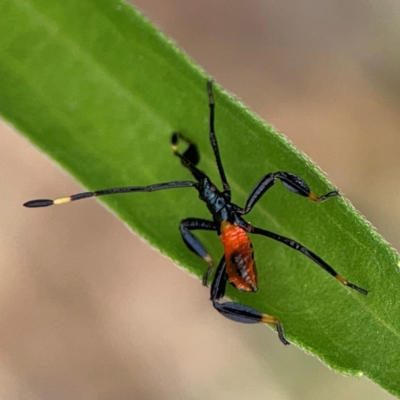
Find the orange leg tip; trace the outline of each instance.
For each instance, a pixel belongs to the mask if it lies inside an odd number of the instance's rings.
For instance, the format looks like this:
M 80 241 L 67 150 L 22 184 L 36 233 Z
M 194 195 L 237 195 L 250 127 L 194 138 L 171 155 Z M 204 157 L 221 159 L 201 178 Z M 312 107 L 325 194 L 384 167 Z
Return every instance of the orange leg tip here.
M 329 192 L 324 195 L 320 196 L 317 196 L 315 193 L 311 192 L 310 193 L 308 196 L 309 199 L 315 202 L 322 202 L 332 197 L 338 196 L 340 195 L 338 190 L 334 190 L 334 191 Z
M 310 192 L 309 196 L 307 197 L 311 200 L 315 202 L 318 202 L 319 201 L 319 197 L 315 194 L 316 193 Z
M 347 286 L 348 286 L 348 281 L 343 278 L 342 276 L 338 275 L 336 275 L 335 278 L 344 285 Z
M 367 295 L 369 291 L 360 287 L 349 282 L 339 275 L 336 275 L 335 278 L 345 286 L 355 290 L 364 295 Z
M 261 322 L 269 324 L 275 324 L 275 325 L 279 323 L 279 322 L 278 318 L 268 315 L 264 314 L 261 319 Z

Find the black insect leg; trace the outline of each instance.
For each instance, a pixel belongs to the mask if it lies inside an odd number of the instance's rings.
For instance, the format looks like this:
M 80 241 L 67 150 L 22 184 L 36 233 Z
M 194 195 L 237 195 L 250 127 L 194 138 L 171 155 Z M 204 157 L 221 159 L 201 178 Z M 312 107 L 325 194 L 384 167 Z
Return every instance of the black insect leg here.
M 349 282 L 341 276 L 327 263 L 321 258 L 313 252 L 294 240 L 274 233 L 263 229 L 249 226 L 247 230 L 251 233 L 262 235 L 270 238 L 284 244 L 289 247 L 300 252 L 307 257 L 331 275 L 336 279 L 343 285 L 355 290 L 364 295 L 368 295 L 368 291 Z
M 212 81 L 207 81 L 207 89 L 209 100 L 209 107 L 210 111 L 209 122 L 209 133 L 211 145 L 213 150 L 223 187 L 223 191 L 227 194 L 229 201 L 231 197 L 230 195 L 231 189 L 226 177 L 219 152 L 219 149 L 217 139 L 215 132 L 214 122 L 215 116 L 215 104 L 212 89 Z
M 223 255 L 219 263 L 214 277 L 211 285 L 210 294 L 210 299 L 214 302 L 220 300 L 225 294 L 226 287 L 228 280 L 228 276 L 226 272 L 226 266 L 225 255 Z
M 340 194 L 337 190 L 331 191 L 322 196 L 318 196 L 310 190 L 306 182 L 299 177 L 291 173 L 285 172 L 277 172 L 275 173 L 269 173 L 263 177 L 250 194 L 245 206 L 241 212 L 243 214 L 247 214 L 264 194 L 268 190 L 273 186 L 277 179 L 281 181 L 285 188 L 296 194 L 306 197 L 315 202 L 321 202 Z
M 225 256 L 223 256 L 219 264 L 211 286 L 210 293 L 214 308 L 225 317 L 234 321 L 244 323 L 267 323 L 276 325 L 279 338 L 283 344 L 287 345 L 290 344 L 283 334 L 283 329 L 281 323 L 277 318 L 260 312 L 251 307 L 235 302 L 231 302 L 219 303 L 219 301 L 224 295 L 228 277 L 225 270 L 226 268 Z
M 124 193 L 141 192 L 151 192 L 161 190 L 178 188 L 191 187 L 196 187 L 197 183 L 189 181 L 176 181 L 174 182 L 161 183 L 147 186 L 140 186 L 124 187 L 114 188 L 90 192 L 85 192 L 66 197 L 53 200 L 49 199 L 41 199 L 29 201 L 23 204 L 26 207 L 33 208 L 40 207 L 44 207 L 68 203 L 74 201 L 92 197 L 96 197 L 106 195 L 120 194 Z
M 179 228 L 184 242 L 189 249 L 197 255 L 204 259 L 208 263 L 209 267 L 203 277 L 203 285 L 207 286 L 208 279 L 212 272 L 214 268 L 214 264 L 212 259 L 203 245 L 200 241 L 190 230 L 203 230 L 216 231 L 217 229 L 213 221 L 195 218 L 187 218 L 189 219 L 182 220 Z

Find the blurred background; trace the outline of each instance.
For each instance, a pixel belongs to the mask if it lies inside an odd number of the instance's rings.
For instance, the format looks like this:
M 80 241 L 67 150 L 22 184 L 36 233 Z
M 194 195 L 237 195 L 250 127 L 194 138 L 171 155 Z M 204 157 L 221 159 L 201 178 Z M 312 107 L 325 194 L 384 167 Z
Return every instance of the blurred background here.
M 207 292 L 201 284 L 144 244 L 95 201 L 87 201 L 78 208 L 60 207 L 56 219 L 43 212 L 35 214 L 20 206 L 36 192 L 69 195 L 82 189 L 21 137 L 3 123 L 1 127 L 0 170 L 1 201 L 0 214 L 1 315 L 0 324 L 0 397 L 10 399 L 271 399 L 279 400 L 310 399 L 389 399 L 393 397 L 365 378 L 348 378 L 331 371 L 316 359 L 293 346 L 283 347 L 273 332 L 265 327 L 236 324 L 221 317 L 212 309 Z M 224 87 L 233 93 L 313 159 L 340 189 L 395 248 L 400 248 L 400 175 L 400 112 L 400 4 L 393 0 L 375 2 L 335 0 L 250 0 L 245 2 L 237 0 L 134 0 L 134 4 L 140 9 Z M 31 244 L 32 235 L 39 236 L 43 247 Z

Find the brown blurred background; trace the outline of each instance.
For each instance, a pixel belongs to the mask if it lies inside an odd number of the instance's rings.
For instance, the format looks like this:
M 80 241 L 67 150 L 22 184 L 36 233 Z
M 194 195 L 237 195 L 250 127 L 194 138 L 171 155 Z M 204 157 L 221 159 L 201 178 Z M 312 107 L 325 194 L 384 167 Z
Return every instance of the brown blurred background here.
M 269 328 L 236 324 L 217 315 L 208 300 L 208 293 L 199 283 L 144 244 L 95 201 L 83 202 L 80 207 L 60 207 L 56 216 L 24 209 L 20 205 L 28 199 L 50 195 L 61 196 L 80 191 L 80 187 L 28 143 L 4 125 L 1 129 L 0 168 L 1 201 L 0 248 L 1 281 L 0 300 L 0 397 L 6 399 L 267 399 L 384 399 L 394 398 L 366 379 L 347 378 L 331 371 L 317 360 L 293 346 L 285 348 Z M 325 170 L 334 183 L 396 248 L 400 247 L 399 211 L 400 188 L 400 112 L 400 4 L 393 0 L 377 2 L 334 0 L 254 0 L 250 1 L 226 0 L 134 0 L 135 4 L 219 82 L 287 136 Z M 30 243 L 31 236 L 39 236 L 41 245 Z

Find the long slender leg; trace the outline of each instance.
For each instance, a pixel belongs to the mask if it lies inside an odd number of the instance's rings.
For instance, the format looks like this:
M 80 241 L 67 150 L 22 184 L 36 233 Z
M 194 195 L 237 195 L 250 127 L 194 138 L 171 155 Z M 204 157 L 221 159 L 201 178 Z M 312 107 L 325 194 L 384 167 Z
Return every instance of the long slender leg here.
M 321 202 L 340 194 L 337 190 L 331 191 L 322 196 L 318 196 L 310 190 L 306 182 L 299 177 L 291 173 L 278 171 L 280 172 L 270 173 L 264 176 L 250 194 L 245 206 L 240 213 L 247 214 L 264 194 L 268 190 L 273 186 L 277 179 L 281 181 L 285 188 L 294 193 L 308 198 L 315 202 Z
M 220 176 L 222 183 L 224 192 L 226 192 L 230 201 L 230 193 L 231 189 L 226 177 L 219 152 L 219 149 L 217 139 L 215 132 L 214 122 L 215 116 L 215 104 L 212 89 L 212 82 L 211 80 L 207 82 L 207 89 L 209 100 L 210 117 L 209 118 L 209 133 L 211 145 L 213 150 L 217 165 Z
M 190 181 L 176 181 L 174 182 L 161 183 L 147 186 L 141 186 L 123 187 L 107 189 L 91 192 L 85 192 L 73 195 L 66 197 L 53 200 L 49 199 L 42 199 L 32 200 L 25 203 L 24 204 L 25 207 L 33 208 L 40 207 L 45 207 L 53 205 L 57 205 L 67 203 L 74 201 L 92 197 L 96 197 L 100 196 L 136 192 L 151 192 L 161 190 L 178 188 L 191 187 L 196 187 L 197 183 Z
M 219 300 L 224 297 L 227 284 L 228 280 L 228 275 L 226 272 L 226 266 L 225 253 L 221 259 L 219 263 L 214 277 L 211 285 L 210 292 L 210 298 L 213 302 Z
M 276 325 L 279 338 L 283 344 L 287 345 L 290 344 L 283 334 L 283 330 L 280 322 L 277 318 L 260 312 L 251 307 L 235 302 L 229 302 L 221 303 L 217 302 L 224 296 L 227 280 L 225 256 L 223 256 L 219 264 L 211 286 L 210 293 L 214 308 L 225 317 L 234 321 L 244 323 L 267 323 Z
M 184 242 L 189 249 L 197 255 L 204 259 L 208 263 L 209 267 L 203 277 L 203 285 L 207 286 L 208 279 L 212 272 L 214 268 L 214 264 L 212 258 L 208 253 L 204 246 L 200 241 L 190 230 L 203 230 L 216 231 L 217 229 L 214 222 L 202 219 L 196 218 L 187 218 L 189 219 L 182 220 L 179 228 Z
M 249 227 L 248 231 L 251 233 L 262 235 L 270 238 L 284 244 L 289 247 L 300 252 L 310 259 L 340 282 L 343 285 L 355 290 L 364 295 L 368 295 L 368 291 L 356 285 L 349 282 L 341 276 L 327 263 L 321 258 L 313 252 L 304 246 L 294 240 L 274 233 L 260 228 L 254 227 Z

